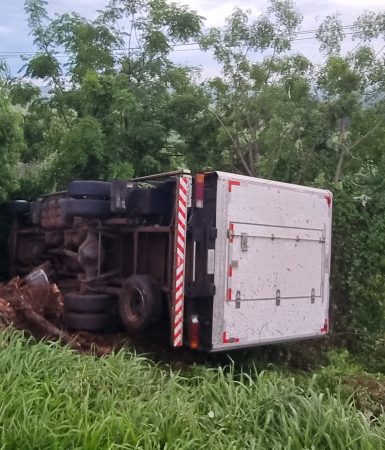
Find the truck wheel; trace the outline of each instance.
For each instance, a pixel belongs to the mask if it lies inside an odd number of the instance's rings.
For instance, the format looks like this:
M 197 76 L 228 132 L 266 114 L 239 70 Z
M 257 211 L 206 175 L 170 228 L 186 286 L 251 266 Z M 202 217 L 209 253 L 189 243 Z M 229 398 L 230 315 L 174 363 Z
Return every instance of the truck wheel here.
M 110 200 L 90 199 L 63 199 L 67 201 L 62 203 L 64 210 L 64 216 L 74 216 L 94 218 L 103 218 L 108 217 L 111 213 Z
M 67 194 L 71 197 L 77 198 L 86 197 L 94 197 L 105 198 L 109 199 L 111 196 L 111 182 L 96 181 L 80 180 L 78 181 L 73 181 L 68 184 L 67 190 Z
M 64 308 L 66 312 L 94 313 L 106 312 L 106 311 L 110 310 L 115 303 L 114 301 L 115 299 L 113 296 L 105 294 L 89 294 L 69 293 L 64 296 Z
M 110 325 L 110 317 L 108 314 L 100 313 L 95 313 L 91 314 L 80 313 L 66 312 L 64 315 L 64 319 L 66 327 L 71 330 L 78 331 L 103 331 L 107 329 Z
M 128 331 L 139 332 L 143 331 L 160 316 L 162 298 L 161 291 L 152 277 L 148 275 L 133 275 L 124 282 L 122 288 L 122 292 L 119 298 L 119 315 L 124 326 Z
M 14 200 L 16 201 L 11 201 L 9 204 L 9 208 L 12 213 L 19 214 L 28 214 L 31 210 L 31 205 L 28 201 L 22 200 Z

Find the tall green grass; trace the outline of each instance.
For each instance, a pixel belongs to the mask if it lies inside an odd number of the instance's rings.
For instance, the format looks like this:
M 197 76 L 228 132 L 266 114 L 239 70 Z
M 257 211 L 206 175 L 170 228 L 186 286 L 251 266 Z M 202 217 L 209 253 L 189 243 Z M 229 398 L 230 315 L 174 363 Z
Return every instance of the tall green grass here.
M 102 359 L 77 354 L 56 344 L 34 343 L 23 338 L 19 332 L 0 333 L 0 444 L 2 449 L 191 449 L 377 449 L 385 448 L 385 421 L 381 418 L 372 424 L 354 406 L 351 400 L 346 400 L 338 393 L 322 392 L 314 378 L 305 388 L 297 385 L 294 379 L 275 372 L 266 372 L 235 375 L 232 369 L 200 369 L 188 377 L 155 365 L 145 358 L 123 351 Z

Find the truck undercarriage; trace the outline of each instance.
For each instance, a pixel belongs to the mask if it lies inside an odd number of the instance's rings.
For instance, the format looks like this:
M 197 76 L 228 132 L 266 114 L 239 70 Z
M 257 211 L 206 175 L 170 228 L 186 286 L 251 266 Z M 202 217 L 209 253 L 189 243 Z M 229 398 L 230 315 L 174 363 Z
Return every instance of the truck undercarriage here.
M 213 290 L 199 273 L 199 269 L 192 275 L 190 266 L 201 266 L 200 253 L 210 227 L 194 226 L 194 214 L 191 205 L 191 179 L 188 172 L 178 172 L 136 180 L 104 182 L 96 181 L 76 181 L 69 183 L 67 191 L 46 195 L 31 203 L 20 201 L 14 202 L 11 206 L 14 212 L 10 246 L 12 275 L 23 275 L 49 261 L 50 277 L 64 293 L 65 321 L 68 329 L 96 331 L 113 330 L 122 325 L 130 332 L 140 333 L 152 326 L 170 328 L 171 341 L 182 344 L 183 339 L 188 339 L 189 328 L 179 324 L 189 316 L 192 325 L 198 314 L 202 322 L 209 322 Z M 178 189 L 185 178 L 187 182 L 184 228 L 183 259 L 195 257 L 183 277 L 182 289 L 191 293 L 183 296 L 183 311 L 177 310 L 176 297 L 181 231 L 178 227 Z M 211 337 L 208 333 L 200 332 L 199 342 L 192 342 L 192 347 L 208 347 Z M 195 234 L 194 248 L 186 238 L 187 234 Z M 196 215 L 208 213 L 201 208 Z

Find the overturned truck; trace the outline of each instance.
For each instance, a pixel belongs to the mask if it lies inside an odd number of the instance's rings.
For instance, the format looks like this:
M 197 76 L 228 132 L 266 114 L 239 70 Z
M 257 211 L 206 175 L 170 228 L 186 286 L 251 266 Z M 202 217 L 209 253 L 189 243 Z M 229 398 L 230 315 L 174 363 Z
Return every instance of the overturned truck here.
M 11 274 L 24 275 L 37 266 L 49 262 L 52 268 L 52 277 L 64 293 L 65 326 L 71 330 L 108 331 L 122 324 L 129 332 L 144 333 L 156 327 L 168 330 L 172 346 L 215 351 L 322 336 L 328 332 L 329 288 L 332 195 L 329 191 L 220 172 L 193 175 L 188 171 L 178 171 L 129 180 L 97 181 L 72 181 L 66 191 L 45 195 L 33 202 L 16 201 L 12 203 L 13 219 L 10 241 Z

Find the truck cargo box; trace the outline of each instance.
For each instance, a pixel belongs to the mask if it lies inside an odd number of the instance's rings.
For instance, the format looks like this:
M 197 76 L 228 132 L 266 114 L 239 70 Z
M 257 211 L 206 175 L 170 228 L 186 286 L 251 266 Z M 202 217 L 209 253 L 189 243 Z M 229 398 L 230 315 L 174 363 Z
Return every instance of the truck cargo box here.
M 214 267 L 216 293 L 214 297 L 213 315 L 212 350 L 216 350 L 295 340 L 323 335 L 328 331 L 329 283 L 332 213 L 332 195 L 329 191 L 254 178 L 218 172 L 216 217 L 217 237 L 214 253 L 208 254 L 209 266 Z

